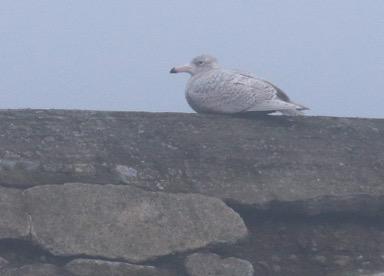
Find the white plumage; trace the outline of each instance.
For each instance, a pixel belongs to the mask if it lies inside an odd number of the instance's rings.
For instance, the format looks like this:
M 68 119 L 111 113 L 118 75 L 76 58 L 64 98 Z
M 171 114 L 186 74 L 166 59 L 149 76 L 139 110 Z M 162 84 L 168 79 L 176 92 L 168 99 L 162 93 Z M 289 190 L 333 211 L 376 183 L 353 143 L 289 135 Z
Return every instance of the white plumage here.
M 190 64 L 184 66 L 171 68 L 171 73 L 187 72 L 191 75 L 186 87 L 186 98 L 189 104 L 196 112 L 203 113 L 226 113 L 231 114 L 260 111 L 267 112 L 273 112 L 277 111 L 287 115 L 302 115 L 301 110 L 306 110 L 307 108 L 291 101 L 287 95 L 281 90 L 269 82 L 259 78 L 250 74 L 220 68 L 215 58 L 208 55 L 202 55 L 193 59 Z

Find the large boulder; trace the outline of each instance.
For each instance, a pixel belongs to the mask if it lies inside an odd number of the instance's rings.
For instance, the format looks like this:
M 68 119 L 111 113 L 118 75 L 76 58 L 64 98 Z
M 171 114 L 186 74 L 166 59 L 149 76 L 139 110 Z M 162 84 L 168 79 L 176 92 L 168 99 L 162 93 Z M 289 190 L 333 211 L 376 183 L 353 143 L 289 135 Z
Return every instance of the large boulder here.
M 98 185 L 74 183 L 69 184 L 37 186 L 24 191 L 25 198 L 32 221 L 31 233 L 33 241 L 53 254 L 65 256 L 75 255 L 98 256 L 111 259 L 122 259 L 133 262 L 141 262 L 158 257 L 178 252 L 196 249 L 212 244 L 223 243 L 232 243 L 246 236 L 247 230 L 241 217 L 219 199 L 196 194 L 169 194 L 161 192 L 149 192 L 130 186 L 108 185 Z

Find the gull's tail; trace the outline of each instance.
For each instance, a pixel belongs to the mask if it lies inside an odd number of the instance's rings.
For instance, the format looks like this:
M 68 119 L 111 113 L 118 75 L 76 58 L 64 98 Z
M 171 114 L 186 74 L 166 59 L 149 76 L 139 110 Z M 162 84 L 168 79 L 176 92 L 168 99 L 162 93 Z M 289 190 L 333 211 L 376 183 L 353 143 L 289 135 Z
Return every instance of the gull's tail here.
M 304 114 L 303 110 L 308 110 L 310 109 L 302 105 L 293 102 L 289 102 L 297 106 L 297 109 L 289 109 L 279 110 L 280 113 L 284 115 L 291 116 L 303 116 Z
M 279 111 L 282 115 L 293 116 L 303 116 L 304 114 L 305 113 L 300 110 L 292 109 L 288 109 L 284 110 L 279 110 Z

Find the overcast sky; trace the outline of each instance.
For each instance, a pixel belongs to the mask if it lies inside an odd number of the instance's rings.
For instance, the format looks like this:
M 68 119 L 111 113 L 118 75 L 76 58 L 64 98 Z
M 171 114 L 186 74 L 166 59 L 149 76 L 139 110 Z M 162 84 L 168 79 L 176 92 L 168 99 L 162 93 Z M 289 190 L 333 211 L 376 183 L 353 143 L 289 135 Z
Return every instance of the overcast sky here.
M 122 0 L 1 0 L 0 13 L 0 108 L 50 108 L 145 111 L 192 112 L 184 99 L 184 89 L 188 75 L 169 75 L 170 68 L 190 61 L 193 57 L 202 53 L 209 53 L 217 57 L 223 66 L 252 72 L 272 82 L 284 90 L 295 101 L 310 107 L 310 115 L 377 117 L 384 118 L 384 0 L 376 0 L 200 0 L 187 1 L 173 0 L 164 1 Z

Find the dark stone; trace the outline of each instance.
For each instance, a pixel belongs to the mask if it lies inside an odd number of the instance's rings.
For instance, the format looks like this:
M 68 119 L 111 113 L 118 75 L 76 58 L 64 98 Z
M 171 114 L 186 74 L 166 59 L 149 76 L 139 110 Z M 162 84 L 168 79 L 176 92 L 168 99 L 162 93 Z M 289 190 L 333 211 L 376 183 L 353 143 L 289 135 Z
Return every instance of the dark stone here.
M 5 267 L 9 264 L 8 260 L 7 260 L 4 258 L 0 256 L 0 269 Z
M 190 276 L 253 276 L 254 272 L 253 267 L 251 263 L 245 260 L 240 259 L 231 257 L 227 258 L 222 258 L 216 254 L 204 253 L 196 253 L 187 257 L 185 264 L 187 271 Z
M 0 271 L 1 275 L 4 276 L 73 276 L 71 275 L 60 268 L 54 265 L 48 264 L 32 264 L 30 265 L 26 265 L 19 268 L 7 268 Z
M 382 217 L 348 216 L 344 214 L 330 214 L 312 217 L 300 216 L 285 214 L 277 215 L 269 212 L 263 215 L 245 214 L 241 212 L 242 216 L 246 223 L 250 233 L 248 239 L 231 246 L 223 246 L 212 251 L 221 256 L 245 259 L 252 263 L 256 275 L 294 276 L 299 275 L 324 276 L 341 276 L 360 275 L 359 271 L 371 272 L 384 270 L 384 223 Z

